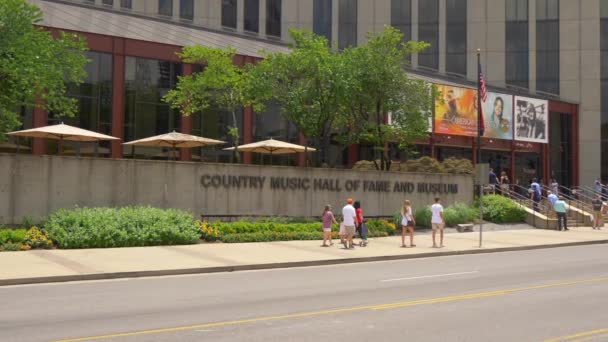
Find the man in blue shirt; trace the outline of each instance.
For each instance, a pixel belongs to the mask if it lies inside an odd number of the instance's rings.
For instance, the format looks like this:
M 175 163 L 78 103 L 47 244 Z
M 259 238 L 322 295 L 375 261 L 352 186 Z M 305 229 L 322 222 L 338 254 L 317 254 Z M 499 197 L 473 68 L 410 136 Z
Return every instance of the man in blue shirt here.
M 492 168 L 490 168 L 489 173 L 489 183 L 493 194 L 495 193 L 496 185 L 498 182 L 497 176 L 494 172 Z
M 553 207 L 555 203 L 558 199 L 557 195 L 555 194 L 551 191 L 549 191 L 548 194 L 547 198 L 549 202 L 550 202 L 552 207 Z
M 538 212 L 539 211 L 539 207 L 538 205 L 540 201 L 541 197 L 541 190 L 540 186 L 537 182 L 535 178 L 531 184 L 531 191 L 532 189 L 531 197 L 533 204 L 534 210 Z

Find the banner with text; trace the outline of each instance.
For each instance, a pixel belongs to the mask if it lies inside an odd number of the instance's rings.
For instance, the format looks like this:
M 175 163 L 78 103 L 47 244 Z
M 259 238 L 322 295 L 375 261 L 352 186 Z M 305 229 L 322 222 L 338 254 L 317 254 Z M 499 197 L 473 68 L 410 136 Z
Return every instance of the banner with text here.
M 438 99 L 435 104 L 435 122 L 434 133 L 469 136 L 477 136 L 477 92 L 473 89 L 457 87 L 445 85 L 436 85 L 442 101 Z

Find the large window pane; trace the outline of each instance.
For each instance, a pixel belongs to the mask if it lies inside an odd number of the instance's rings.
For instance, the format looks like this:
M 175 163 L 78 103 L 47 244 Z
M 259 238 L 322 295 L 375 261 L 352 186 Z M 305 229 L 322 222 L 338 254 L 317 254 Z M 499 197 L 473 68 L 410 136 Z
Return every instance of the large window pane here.
M 528 0 L 506 0 L 506 35 L 505 39 L 506 69 L 506 82 L 507 84 L 523 88 L 529 88 L 529 49 L 528 45 L 529 41 L 528 20 Z
M 132 9 L 132 0 L 121 0 L 121 8 L 126 9 Z
M 159 15 L 167 16 L 171 17 L 173 14 L 173 0 L 159 0 L 158 5 L 158 11 Z
M 224 141 L 228 142 L 232 145 L 232 139 L 228 133 L 229 127 L 233 126 L 233 120 L 232 113 L 211 107 L 202 112 L 193 115 L 193 125 L 192 134 Z M 223 151 L 224 145 L 192 149 L 193 159 L 208 162 L 232 162 L 232 151 Z M 242 144 L 243 128 L 243 113 L 240 109 L 236 114 L 237 124 L 241 137 L 240 144 Z
M 244 30 L 250 32 L 255 32 L 255 33 L 259 32 L 259 0 L 245 0 L 244 7 Z
M 454 74 L 466 75 L 467 69 L 467 60 L 466 56 L 467 46 L 467 0 L 446 0 L 446 71 Z
M 439 7 L 438 0 L 427 0 L 419 2 L 419 40 L 429 43 L 430 47 L 419 53 L 419 66 L 434 69 L 438 69 L 439 63 L 438 47 L 439 39 L 439 26 L 438 22 L 439 16 Z
M 111 6 L 113 5 L 113 0 L 102 0 L 102 4 L 104 5 Z
M 194 0 L 180 0 L 180 18 L 189 20 L 193 20 L 194 12 Z
M 272 36 L 281 37 L 281 22 L 282 4 L 281 0 L 266 0 L 266 34 Z
M 237 25 L 237 0 L 222 0 L 222 26 L 236 29 Z
M 87 75 L 84 81 L 79 85 L 68 85 L 68 96 L 77 100 L 77 114 L 73 117 L 67 117 L 63 116 L 59 113 L 49 113 L 49 124 L 57 124 L 63 122 L 70 125 L 106 134 L 111 134 L 112 88 L 112 55 L 108 54 L 91 51 L 86 51 L 85 55 L 91 61 L 84 67 Z M 99 156 L 109 155 L 109 142 L 100 142 L 99 146 L 91 143 L 78 143 L 65 141 L 63 144 L 64 150 L 64 154 L 74 154 L 80 149 L 80 154 L 87 155 L 91 155 L 97 152 Z M 56 141 L 49 141 L 49 146 L 48 151 L 54 153 L 57 149 Z
M 281 107 L 277 104 L 271 103 L 266 106 L 264 112 L 256 113 L 253 128 L 253 137 L 255 142 L 272 138 L 293 143 L 298 143 L 298 136 L 296 127 L 286 120 L 281 113 Z M 285 155 L 281 156 L 274 156 L 272 160 L 272 164 L 277 165 L 295 165 L 297 156 L 295 155 Z M 269 157 L 257 153 L 254 157 L 254 162 L 260 164 L 269 164 L 271 161 Z
M 180 116 L 178 111 L 171 109 L 169 105 L 162 101 L 162 97 L 171 89 L 175 87 L 178 77 L 181 73 L 181 67 L 179 63 L 132 57 L 127 57 L 125 71 L 125 142 L 166 133 L 179 129 Z M 133 154 L 137 157 L 159 159 L 167 159 L 169 153 L 168 149 L 140 147 L 134 149 L 130 147 L 125 149 L 125 155 Z
M 330 43 L 332 39 L 332 12 L 333 0 L 314 0 L 313 7 L 313 32 L 318 35 L 325 36 Z
M 339 0 L 339 9 L 338 44 L 339 49 L 343 49 L 357 44 L 357 26 L 358 4 L 358 0 Z
M 560 37 L 559 26 L 559 0 L 537 0 L 537 20 L 536 24 L 537 28 L 537 57 L 536 61 L 537 71 L 537 90 L 554 94 L 559 94 L 559 70 L 560 66 L 559 59 L 560 54 L 559 52 L 560 46 L 559 41 Z
M 412 36 L 411 31 L 412 14 L 411 11 L 411 0 L 391 0 L 391 26 L 399 30 L 403 35 L 403 41 L 410 41 Z

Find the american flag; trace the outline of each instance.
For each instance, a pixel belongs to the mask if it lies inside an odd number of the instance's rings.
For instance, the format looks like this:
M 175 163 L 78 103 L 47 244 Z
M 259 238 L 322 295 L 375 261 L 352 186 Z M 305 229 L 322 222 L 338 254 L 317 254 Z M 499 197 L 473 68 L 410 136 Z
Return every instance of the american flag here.
M 478 92 L 480 99 L 478 107 L 478 130 L 479 136 L 484 136 L 485 126 L 483 115 L 483 105 L 487 99 L 487 92 L 484 77 L 482 71 L 481 64 L 479 61 L 478 66 L 478 72 L 479 76 L 478 85 Z

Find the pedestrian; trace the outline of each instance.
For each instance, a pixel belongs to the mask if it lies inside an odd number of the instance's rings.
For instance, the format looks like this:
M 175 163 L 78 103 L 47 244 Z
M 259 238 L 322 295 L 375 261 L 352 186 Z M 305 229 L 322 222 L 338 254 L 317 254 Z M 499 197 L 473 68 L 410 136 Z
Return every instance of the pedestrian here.
M 501 192 L 504 196 L 508 196 L 509 194 L 509 187 L 510 181 L 508 176 L 506 172 L 502 170 L 501 174 L 499 182 L 500 182 L 500 186 Z
M 602 200 L 602 199 L 601 195 L 597 195 L 595 199 L 592 202 L 594 220 L 593 221 L 593 229 L 598 229 L 599 231 L 603 225 L 603 219 L 602 214 L 605 209 L 605 206 Z
M 537 182 L 535 178 L 530 185 L 531 193 L 531 200 L 533 201 L 533 205 L 534 211 L 539 212 L 539 204 L 541 197 L 541 190 L 540 186 Z
M 353 237 L 355 233 L 356 212 L 353 206 L 353 201 L 350 197 L 347 201 L 347 204 L 343 207 L 342 211 L 344 228 L 345 233 L 345 237 L 343 241 L 343 244 L 346 249 L 354 248 Z
M 435 198 L 435 203 L 431 206 L 432 218 L 431 220 L 432 228 L 433 248 L 437 248 L 436 239 L 436 232 L 439 231 L 440 233 L 440 247 L 444 247 L 443 241 L 444 235 L 444 224 L 445 222 L 443 213 L 444 209 L 440 202 L 440 197 Z
M 363 212 L 360 201 L 355 201 L 354 205 L 356 216 L 355 225 L 356 223 L 356 230 L 359 235 L 361 239 L 360 246 L 362 247 L 366 247 L 367 245 L 367 228 L 364 222 Z
M 550 203 L 552 208 L 557 200 L 558 200 L 558 196 L 554 193 L 551 191 L 549 191 L 548 194 L 547 198 Z
M 334 244 L 331 236 L 332 224 L 338 224 L 335 218 L 331 209 L 331 205 L 327 204 L 325 207 L 324 211 L 322 215 L 323 242 L 322 247 L 326 247 L 333 246 Z M 327 241 L 329 241 L 329 245 L 326 244 Z
M 498 183 L 497 175 L 495 174 L 493 169 L 491 168 L 490 167 L 489 174 L 489 182 L 492 194 L 495 194 L 496 188 L 496 186 Z
M 563 196 L 559 196 L 558 200 L 556 201 L 554 205 L 554 209 L 557 215 L 558 219 L 558 230 L 560 231 L 564 231 L 562 230 L 568 231 L 567 224 L 567 219 L 566 217 L 568 208 L 570 207 L 564 202 Z
M 559 184 L 555 178 L 553 178 L 550 185 L 551 188 L 554 195 L 555 194 L 557 197 L 559 194 Z
M 409 200 L 405 200 L 403 205 L 401 209 L 401 215 L 402 237 L 402 246 L 400 247 L 406 248 L 407 246 L 405 242 L 405 235 L 409 230 L 410 238 L 410 247 L 415 247 L 417 246 L 413 243 L 414 235 L 415 219 L 412 210 L 411 203 Z

